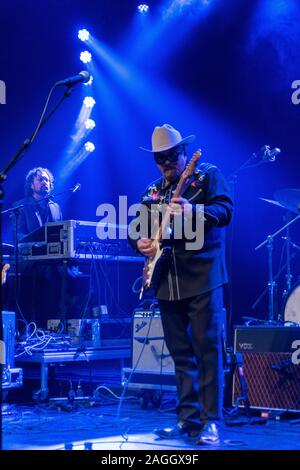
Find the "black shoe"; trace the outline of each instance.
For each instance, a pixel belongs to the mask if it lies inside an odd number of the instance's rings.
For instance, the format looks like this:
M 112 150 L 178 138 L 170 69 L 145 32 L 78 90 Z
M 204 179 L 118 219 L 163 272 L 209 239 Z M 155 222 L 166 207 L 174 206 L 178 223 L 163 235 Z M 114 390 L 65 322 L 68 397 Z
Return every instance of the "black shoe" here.
M 199 438 L 197 442 L 198 445 L 218 445 L 220 442 L 219 436 L 218 425 L 214 422 L 207 422 L 204 426 L 202 430 L 199 435 Z
M 166 439 L 174 439 L 182 437 L 186 435 L 190 437 L 195 437 L 199 435 L 200 424 L 198 428 L 194 427 L 193 427 L 189 424 L 179 421 L 176 426 L 163 428 L 164 429 L 154 429 L 153 433 L 157 435 L 158 437 Z

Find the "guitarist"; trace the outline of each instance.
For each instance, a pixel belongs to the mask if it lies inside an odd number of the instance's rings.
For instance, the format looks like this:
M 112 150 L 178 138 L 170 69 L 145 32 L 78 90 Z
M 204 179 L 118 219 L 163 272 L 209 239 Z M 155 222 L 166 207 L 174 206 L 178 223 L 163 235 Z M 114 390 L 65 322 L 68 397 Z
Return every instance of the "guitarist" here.
M 186 249 L 186 239 L 167 240 L 171 245 L 171 258 L 166 269 L 162 271 L 156 290 L 166 344 L 175 363 L 178 399 L 177 412 L 177 426 L 155 430 L 157 435 L 163 438 L 171 438 L 186 435 L 198 436 L 197 443 L 217 445 L 219 441 L 218 423 L 221 417 L 222 407 L 223 377 L 221 335 L 223 304 L 223 286 L 227 281 L 224 242 L 224 228 L 231 220 L 233 205 L 227 185 L 218 167 L 208 163 L 200 163 L 184 186 L 183 192 L 177 198 L 171 197 L 186 167 L 187 161 L 186 146 L 196 139 L 194 135 L 183 138 L 177 130 L 168 124 L 155 127 L 152 137 L 152 149 L 141 149 L 152 153 L 162 177 L 150 184 L 142 196 L 142 204 L 146 206 L 149 213 L 157 208 L 157 204 L 168 203 L 171 217 L 179 214 L 197 216 L 196 205 L 204 204 L 204 243 L 201 249 Z M 147 237 L 134 240 L 128 236 L 131 245 L 150 260 L 155 256 L 157 250 L 149 232 Z

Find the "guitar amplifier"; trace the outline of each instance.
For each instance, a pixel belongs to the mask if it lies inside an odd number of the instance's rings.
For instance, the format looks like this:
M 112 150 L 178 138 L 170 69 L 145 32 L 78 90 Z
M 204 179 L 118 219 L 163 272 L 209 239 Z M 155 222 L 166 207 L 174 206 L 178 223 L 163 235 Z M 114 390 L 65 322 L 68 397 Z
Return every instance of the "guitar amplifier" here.
M 169 372 L 174 372 L 174 364 L 166 345 L 164 338 L 159 309 L 147 310 L 139 309 L 135 309 L 133 321 L 132 344 L 132 367 L 135 369 L 141 369 L 160 373 Z
M 174 368 L 174 363 L 171 357 L 168 349 L 165 343 L 159 308 L 149 309 L 136 308 L 134 312 L 132 327 L 132 368 L 122 368 L 123 384 L 133 389 L 176 390 L 176 382 Z
M 243 365 L 248 394 L 249 403 L 251 408 L 262 409 L 279 410 L 300 411 L 300 327 L 270 326 L 239 326 L 235 328 L 234 343 L 234 352 L 243 354 Z M 234 374 L 233 383 L 233 405 L 235 405 L 237 398 L 241 396 L 242 392 L 237 369 Z
M 100 258 L 108 259 L 110 256 L 121 261 L 143 261 L 143 257 L 133 256 L 132 250 L 127 241 L 127 227 L 119 225 L 105 224 L 98 222 L 74 220 L 68 220 L 59 222 L 52 222 L 40 227 L 23 238 L 19 244 L 19 254 L 26 260 L 49 259 L 96 258 Z M 103 239 L 98 236 L 100 229 Z

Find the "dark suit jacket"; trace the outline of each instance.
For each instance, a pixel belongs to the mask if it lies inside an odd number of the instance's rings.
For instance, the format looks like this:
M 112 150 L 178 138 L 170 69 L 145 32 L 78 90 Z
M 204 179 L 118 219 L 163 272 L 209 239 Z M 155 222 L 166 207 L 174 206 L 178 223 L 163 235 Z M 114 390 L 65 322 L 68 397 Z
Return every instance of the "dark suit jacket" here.
M 56 203 L 55 203 L 50 199 L 48 203 L 45 205 L 48 210 L 47 220 L 42 220 L 42 212 L 41 207 L 33 197 L 28 197 L 16 202 L 14 205 L 16 207 L 20 205 L 24 205 L 20 210 L 18 221 L 18 241 L 21 241 L 23 237 L 33 231 L 42 226 L 47 222 L 54 222 L 62 220 L 62 215 L 60 206 Z M 15 223 L 14 225 L 14 233 L 15 231 Z M 14 237 L 15 239 L 15 232 Z
M 207 163 L 201 163 L 190 179 L 181 196 L 189 200 L 196 212 L 197 204 L 204 204 L 204 215 L 206 220 L 204 224 L 204 244 L 201 249 L 191 250 L 186 249 L 186 240 L 171 240 L 172 250 L 172 257 L 167 270 L 161 277 L 157 292 L 157 298 L 163 300 L 178 300 L 202 294 L 227 283 L 227 273 L 225 261 L 225 239 L 224 228 L 231 220 L 233 204 L 228 186 L 219 169 L 214 165 Z M 171 198 L 172 192 L 176 187 L 178 183 L 164 188 L 162 178 L 150 184 L 142 196 L 142 203 L 148 207 L 150 213 L 158 203 L 165 201 L 168 193 Z M 137 241 L 132 240 L 129 233 L 129 242 L 136 249 Z

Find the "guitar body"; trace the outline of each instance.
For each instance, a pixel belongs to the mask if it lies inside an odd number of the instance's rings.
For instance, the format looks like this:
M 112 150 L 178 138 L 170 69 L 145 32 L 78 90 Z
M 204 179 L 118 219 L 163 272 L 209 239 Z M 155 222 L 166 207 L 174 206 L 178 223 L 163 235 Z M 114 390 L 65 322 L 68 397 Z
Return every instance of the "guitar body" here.
M 143 293 L 145 289 L 153 288 L 156 292 L 158 286 L 162 270 L 170 260 L 172 252 L 172 248 L 168 246 L 161 247 L 162 234 L 165 233 L 166 225 L 169 221 L 168 213 L 167 216 L 164 218 L 152 243 L 156 248 L 156 253 L 154 257 L 146 260 L 143 271 L 143 283 L 139 298 L 142 299 Z M 195 167 L 196 162 L 201 158 L 201 151 L 199 150 L 194 153 L 192 158 L 183 173 L 174 192 L 173 197 L 179 197 L 184 188 L 184 184 L 193 172 Z
M 152 258 L 148 258 L 145 264 L 143 272 L 143 288 L 148 289 L 150 288 L 156 290 L 158 286 L 159 281 L 162 270 L 170 260 L 172 252 L 172 247 L 168 246 L 161 247 L 159 242 L 157 242 L 157 250 L 155 256 Z

